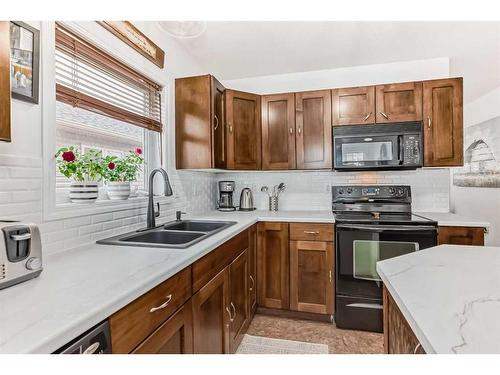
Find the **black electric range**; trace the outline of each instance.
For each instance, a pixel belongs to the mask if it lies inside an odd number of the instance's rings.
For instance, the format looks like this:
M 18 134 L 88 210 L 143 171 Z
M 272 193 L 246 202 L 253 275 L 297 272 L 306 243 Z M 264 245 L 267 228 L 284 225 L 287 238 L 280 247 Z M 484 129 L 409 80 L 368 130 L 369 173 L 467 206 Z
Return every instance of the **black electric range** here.
M 336 306 L 335 323 L 340 328 L 364 330 L 382 332 L 382 284 L 376 270 L 376 262 L 382 260 L 406 254 L 437 245 L 437 222 L 431 220 L 411 212 L 411 187 L 403 185 L 382 185 L 356 186 L 332 186 L 332 208 L 335 219 L 336 285 L 335 302 Z

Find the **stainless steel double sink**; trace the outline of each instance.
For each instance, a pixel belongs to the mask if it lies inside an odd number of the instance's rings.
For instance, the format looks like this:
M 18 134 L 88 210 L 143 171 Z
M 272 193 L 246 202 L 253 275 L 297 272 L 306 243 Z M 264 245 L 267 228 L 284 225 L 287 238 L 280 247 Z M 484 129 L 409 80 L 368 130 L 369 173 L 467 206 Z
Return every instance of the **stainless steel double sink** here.
M 120 235 L 97 241 L 98 244 L 144 247 L 169 248 L 187 248 L 237 223 L 233 221 L 213 221 L 191 220 L 183 220 L 181 221 L 175 221 L 167 223 L 163 226 L 148 230 L 136 231 Z

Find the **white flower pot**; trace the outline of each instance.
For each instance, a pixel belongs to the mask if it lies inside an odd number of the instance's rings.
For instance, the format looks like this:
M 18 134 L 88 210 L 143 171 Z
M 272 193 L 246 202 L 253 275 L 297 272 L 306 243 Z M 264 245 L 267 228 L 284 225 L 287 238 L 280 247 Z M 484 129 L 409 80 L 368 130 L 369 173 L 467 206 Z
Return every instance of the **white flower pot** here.
M 70 186 L 69 199 L 70 197 L 71 202 L 76 203 L 93 203 L 97 200 L 98 196 L 98 183 L 94 181 L 73 181 Z
M 126 200 L 130 197 L 131 189 L 130 182 L 107 182 L 107 193 L 110 200 Z

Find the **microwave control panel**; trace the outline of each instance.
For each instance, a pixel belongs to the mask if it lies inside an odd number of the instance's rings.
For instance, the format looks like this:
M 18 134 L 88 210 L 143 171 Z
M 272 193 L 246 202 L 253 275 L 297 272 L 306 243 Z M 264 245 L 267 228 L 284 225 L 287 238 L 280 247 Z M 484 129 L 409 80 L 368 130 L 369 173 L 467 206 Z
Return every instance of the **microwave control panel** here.
M 422 158 L 421 151 L 422 147 L 421 146 L 421 139 L 420 135 L 416 134 L 408 134 L 404 136 L 403 140 L 404 164 L 409 165 L 421 164 L 421 156 Z

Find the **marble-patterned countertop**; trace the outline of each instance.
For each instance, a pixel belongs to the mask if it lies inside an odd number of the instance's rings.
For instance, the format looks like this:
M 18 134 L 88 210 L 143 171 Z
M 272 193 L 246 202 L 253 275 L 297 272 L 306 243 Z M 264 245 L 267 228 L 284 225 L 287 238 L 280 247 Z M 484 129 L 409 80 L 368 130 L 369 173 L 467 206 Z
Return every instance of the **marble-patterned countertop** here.
M 44 269 L 40 277 L 0 291 L 0 353 L 51 353 L 154 287 L 194 262 L 226 241 L 260 220 L 272 221 L 333 223 L 332 211 L 284 211 L 276 212 L 260 211 L 223 213 L 215 211 L 194 218 L 203 219 L 238 221 L 236 224 L 186 249 L 166 249 L 92 244 L 68 251 L 44 257 Z
M 426 352 L 444 354 L 461 353 L 493 353 L 500 354 L 500 247 L 442 245 L 377 263 L 377 271 Z
M 478 219 L 449 212 L 413 212 L 416 214 L 438 222 L 439 226 L 453 226 L 476 227 L 482 227 L 488 230 L 491 223 Z

